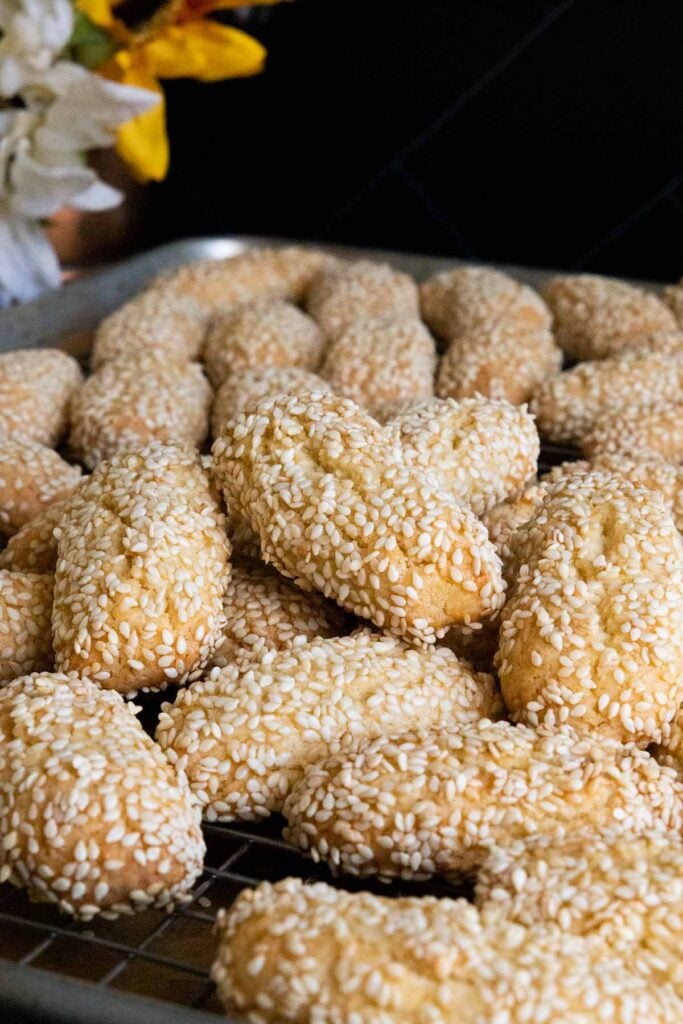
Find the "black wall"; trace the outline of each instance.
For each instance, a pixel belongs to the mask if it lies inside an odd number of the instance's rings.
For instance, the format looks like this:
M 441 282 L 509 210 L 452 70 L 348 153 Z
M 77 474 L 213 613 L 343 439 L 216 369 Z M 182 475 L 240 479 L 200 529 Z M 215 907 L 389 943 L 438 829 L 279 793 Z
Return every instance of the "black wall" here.
M 167 182 L 151 191 L 145 243 L 190 234 L 244 232 L 343 241 L 462 256 L 666 279 L 683 274 L 683 8 L 676 4 L 622 0 L 414 0 L 410 3 L 299 0 L 256 12 L 250 27 L 270 48 L 267 72 L 258 78 L 203 87 L 189 82 L 168 83 L 173 169 Z

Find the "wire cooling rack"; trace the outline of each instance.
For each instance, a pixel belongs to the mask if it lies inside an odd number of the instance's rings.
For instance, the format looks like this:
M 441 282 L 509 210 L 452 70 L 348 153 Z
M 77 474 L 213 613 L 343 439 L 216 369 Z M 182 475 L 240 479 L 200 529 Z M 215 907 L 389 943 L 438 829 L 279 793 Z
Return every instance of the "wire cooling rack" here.
M 107 991 L 157 999 L 208 1014 L 222 1013 L 208 973 L 217 945 L 212 926 L 217 908 L 229 906 L 243 888 L 293 875 L 309 881 L 325 881 L 354 889 L 369 889 L 385 895 L 465 895 L 468 891 L 443 882 L 386 884 L 350 879 L 335 883 L 326 866 L 312 863 L 278 837 L 283 821 L 275 817 L 263 825 L 239 827 L 208 824 L 203 827 L 208 850 L 204 870 L 193 891 L 192 900 L 172 912 L 150 911 L 135 916 L 83 924 L 72 921 L 47 904 L 32 904 L 24 892 L 7 885 L 0 887 L 0 957 L 22 967 L 38 968 L 59 976 L 86 982 L 90 987 L 94 1019 L 103 1022 L 133 1018 L 107 1015 L 100 997 Z M 150 1020 L 142 1003 L 137 1020 Z M 0 973 L 0 1011 L 2 1007 L 2 977 Z M 187 1014 L 188 1023 L 196 1016 Z
M 259 826 L 204 825 L 207 848 L 206 864 L 190 901 L 172 912 L 152 911 L 114 921 L 74 922 L 50 905 L 30 903 L 26 893 L 7 884 L 0 886 L 0 1024 L 208 1024 L 223 1012 L 208 975 L 217 945 L 212 926 L 217 908 L 229 906 L 244 887 L 293 875 L 309 881 L 322 880 L 351 889 L 366 889 L 386 895 L 468 895 L 468 890 L 437 881 L 421 884 L 397 883 L 389 885 L 345 877 L 335 883 L 325 865 L 316 865 L 279 839 L 282 821 L 274 818 Z M 257 245 L 282 244 L 283 240 L 238 238 L 176 242 L 76 282 L 62 291 L 0 314 L 0 350 L 51 343 L 59 344 L 81 357 L 88 353 L 92 328 L 105 315 L 143 287 L 155 273 L 198 258 L 227 256 Z M 419 279 L 456 265 L 459 261 L 372 250 L 334 247 L 341 255 L 385 259 Z M 578 456 L 576 450 L 547 444 L 542 450 L 539 472 Z M 549 273 L 507 266 L 520 279 L 538 287 Z M 147 697 L 142 719 L 147 728 L 153 728 L 156 701 Z

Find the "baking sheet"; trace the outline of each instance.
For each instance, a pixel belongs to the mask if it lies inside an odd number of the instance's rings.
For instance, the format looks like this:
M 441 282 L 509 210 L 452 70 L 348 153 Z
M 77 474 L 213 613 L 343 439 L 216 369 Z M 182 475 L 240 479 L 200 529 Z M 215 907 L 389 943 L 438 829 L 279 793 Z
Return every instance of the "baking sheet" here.
M 230 903 L 242 886 L 295 873 L 307 879 L 328 878 L 325 866 L 317 867 L 279 840 L 277 821 L 256 829 L 212 825 L 205 828 L 209 849 L 206 869 L 198 884 L 196 901 L 170 917 L 152 912 L 114 922 L 99 922 L 86 926 L 75 923 L 48 906 L 30 904 L 25 894 L 8 885 L 0 886 L 0 1022 L 72 1024 L 209 1024 L 220 1010 L 207 975 L 214 943 L 210 922 L 217 907 Z M 88 353 L 92 332 L 101 319 L 137 293 L 159 273 L 196 260 L 229 257 L 254 247 L 300 243 L 289 240 L 249 237 L 193 239 L 174 242 L 87 275 L 61 289 L 25 305 L 0 312 L 0 350 L 49 345 L 62 347 L 80 357 Z M 460 260 L 347 246 L 320 246 L 341 256 L 387 261 L 419 280 L 462 264 Z M 537 288 L 554 272 L 514 266 L 499 267 Z M 576 453 L 559 446 L 544 446 L 543 459 L 546 467 Z M 453 890 L 437 882 L 407 891 L 455 894 Z M 347 887 L 360 887 L 351 880 L 343 880 Z M 374 888 L 367 880 L 361 887 Z M 381 885 L 376 891 L 392 891 Z

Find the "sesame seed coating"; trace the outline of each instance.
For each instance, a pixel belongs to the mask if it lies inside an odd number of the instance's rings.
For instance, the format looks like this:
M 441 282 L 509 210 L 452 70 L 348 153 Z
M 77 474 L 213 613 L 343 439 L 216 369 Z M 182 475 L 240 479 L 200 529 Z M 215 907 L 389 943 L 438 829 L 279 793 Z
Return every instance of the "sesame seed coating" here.
M 72 492 L 81 479 L 81 469 L 68 463 L 54 450 L 34 441 L 3 436 L 0 440 L 0 533 L 10 537 L 53 503 Z
M 656 330 L 650 333 L 637 335 L 632 338 L 624 341 L 619 351 L 627 351 L 636 350 L 641 353 L 652 352 L 661 352 L 671 354 L 679 354 L 683 349 L 683 330 L 679 327 L 673 328 Z
M 580 735 L 565 726 L 554 732 L 534 730 L 521 725 L 483 720 L 461 728 L 411 732 L 357 743 L 351 750 L 334 754 L 311 765 L 285 801 L 285 838 L 317 860 L 326 860 L 333 869 L 363 876 L 426 878 L 436 874 L 469 874 L 479 866 L 491 846 L 506 845 L 534 834 L 559 835 L 587 827 L 645 831 L 654 828 L 681 829 L 681 790 L 674 770 L 660 766 L 648 753 L 597 734 Z
M 683 544 L 668 509 L 655 493 L 636 487 L 622 477 L 597 471 L 565 479 L 552 487 L 536 516 L 516 533 L 511 546 L 519 570 L 501 617 L 500 642 L 496 661 L 505 702 L 515 720 L 552 727 L 566 724 L 645 744 L 658 741 L 683 700 Z
M 679 952 L 683 935 L 683 841 L 672 833 L 622 834 L 610 832 L 581 833 L 563 838 L 539 837 L 507 849 L 494 850 L 480 872 L 476 888 L 477 901 L 488 924 L 494 917 L 532 928 L 535 924 L 556 925 L 576 935 L 598 937 L 632 965 L 632 969 L 658 983 L 671 983 L 683 997 L 683 966 Z
M 417 319 L 381 317 L 356 320 L 339 333 L 330 344 L 320 373 L 329 383 L 336 393 L 357 403 L 374 413 L 388 403 L 425 399 L 433 396 L 436 359 L 435 343 L 425 326 Z
M 91 356 L 93 370 L 119 356 L 135 356 L 153 352 L 160 357 L 175 361 L 192 360 L 198 358 L 207 328 L 207 315 L 205 309 L 192 297 L 164 289 L 152 289 L 138 295 L 102 321 L 95 334 Z
M 307 311 L 317 322 L 324 333 L 330 338 L 335 338 L 355 321 L 382 317 L 414 320 L 419 317 L 418 288 L 411 277 L 394 269 L 386 263 L 359 261 L 339 263 L 329 269 L 324 270 L 315 278 L 307 292 L 305 303 Z
M 82 372 L 76 360 L 58 349 L 27 349 L 8 352 L 0 355 L 0 430 L 3 434 L 32 440 L 53 448 L 57 444 L 67 426 L 69 398 L 82 380 Z
M 264 643 L 267 649 L 280 650 L 291 645 L 296 637 L 304 637 L 308 640 L 338 636 L 348 632 L 348 619 L 338 606 L 317 593 L 302 591 L 270 568 L 258 562 L 244 561 L 232 564 L 223 603 L 223 610 L 226 621 L 222 640 L 212 658 L 212 664 L 221 667 L 228 665 L 243 651 Z
M 445 398 L 463 399 L 477 394 L 496 399 L 506 399 L 514 404 L 522 404 L 530 399 L 538 385 L 545 379 L 560 372 L 563 354 L 555 343 L 550 330 L 542 328 L 530 329 L 512 319 L 483 323 L 453 338 L 440 361 L 435 388 L 438 396 Z
M 542 437 L 553 442 L 578 444 L 601 415 L 634 406 L 651 404 L 656 401 L 675 401 L 679 399 L 683 386 L 683 353 L 676 354 L 640 352 L 635 350 L 613 358 L 582 363 L 543 382 L 535 393 L 530 407 Z
M 466 334 L 483 325 L 490 327 L 500 321 L 531 331 L 547 330 L 551 323 L 550 313 L 538 293 L 503 272 L 484 267 L 465 266 L 433 276 L 420 286 L 421 315 L 434 334 L 448 340 Z
M 262 299 L 254 302 L 238 306 L 213 316 L 206 336 L 202 356 L 207 374 L 216 389 L 232 375 L 238 375 L 247 369 L 295 366 L 314 371 L 323 357 L 324 339 L 314 320 L 289 302 Z
M 103 691 L 89 679 L 57 673 L 25 675 L 0 690 L 0 879 L 28 889 L 33 900 L 56 904 L 61 910 L 87 922 L 99 914 L 106 918 L 169 905 L 185 897 L 201 870 L 204 851 L 198 812 L 185 781 L 171 766 L 134 717 L 137 710 L 115 693 Z
M 626 282 L 596 275 L 559 275 L 550 280 L 542 294 L 553 314 L 555 334 L 558 345 L 571 357 L 578 360 L 603 358 L 614 355 L 633 342 L 638 335 L 646 335 L 659 330 L 675 329 L 677 325 L 673 314 L 657 296 Z
M 210 312 L 261 298 L 281 298 L 297 303 L 301 301 L 312 280 L 326 267 L 333 266 L 336 262 L 333 257 L 317 249 L 292 246 L 279 249 L 267 248 L 247 251 L 226 259 L 197 261 L 160 276 L 150 285 L 154 289 L 161 288 L 194 298 Z
M 57 668 L 85 674 L 104 687 L 130 693 L 142 688 L 164 688 L 168 682 L 181 683 L 198 675 L 220 640 L 223 623 L 222 601 L 229 576 L 227 561 L 230 551 L 224 521 L 198 457 L 189 449 L 155 443 L 101 463 L 73 496 L 57 529 L 58 553 L 52 626 Z
M 354 613 L 395 634 L 431 643 L 451 624 L 485 618 L 503 604 L 499 561 L 484 529 L 472 512 L 439 487 L 437 479 L 408 465 L 389 432 L 353 403 L 332 395 L 313 393 L 300 396 L 275 396 L 230 423 L 213 447 L 215 472 L 228 508 L 234 508 L 261 537 L 262 558 L 305 589 L 316 589 Z
M 230 375 L 219 388 L 215 395 L 211 413 L 212 434 L 214 438 L 219 436 L 226 422 L 233 419 L 240 413 L 250 409 L 264 399 L 279 394 L 289 394 L 293 395 L 304 392 L 329 390 L 329 385 L 320 377 L 310 371 L 297 367 L 282 366 L 246 369 L 238 374 Z
M 584 460 L 567 462 L 553 468 L 541 481 L 542 486 L 546 488 L 553 483 L 563 479 L 568 476 L 582 475 L 597 470 L 601 470 L 624 477 L 634 485 L 657 493 L 671 513 L 679 533 L 683 531 L 683 468 L 664 461 L 661 457 L 631 458 L 622 454 L 599 454 L 589 461 Z
M 257 820 L 282 809 L 284 800 L 308 764 L 339 750 L 352 738 L 383 735 L 413 727 L 436 725 L 455 727 L 501 711 L 502 705 L 491 676 L 477 675 L 446 648 L 411 649 L 397 639 L 363 630 L 346 637 L 305 641 L 302 636 L 289 650 L 259 652 L 251 660 L 218 671 L 178 693 L 174 704 L 164 704 L 155 737 L 171 761 L 184 770 L 208 820 Z
M 524 407 L 514 406 L 505 401 L 488 400 L 479 397 L 458 401 L 433 398 L 392 419 L 386 428 L 403 448 L 405 460 L 416 468 L 436 473 L 442 487 L 467 504 L 479 516 L 506 498 L 516 496 L 536 473 L 540 443 L 533 419 Z
M 622 454 L 639 458 L 660 457 L 673 463 L 680 463 L 683 459 L 683 405 L 670 402 L 656 402 L 651 405 L 640 407 L 630 407 L 599 417 L 581 440 L 582 451 L 590 458 L 600 454 Z
M 174 362 L 149 354 L 130 357 L 122 356 L 105 363 L 74 393 L 71 403 L 71 429 L 69 439 L 70 450 L 91 470 L 102 460 L 154 440 L 171 443 L 188 442 L 200 447 L 208 433 L 208 418 L 212 395 L 212 390 L 198 363 Z
M 57 541 L 54 535 L 54 530 L 61 520 L 69 498 L 65 498 L 53 503 L 31 520 L 10 538 L 5 549 L 0 552 L 0 568 L 21 572 L 44 574 L 54 574 L 57 560 Z
M 557 928 L 526 928 L 503 921 L 486 925 L 474 906 L 462 899 L 423 897 L 386 898 L 363 892 L 349 893 L 320 882 L 309 886 L 298 879 L 288 878 L 274 885 L 267 882 L 243 891 L 230 909 L 218 913 L 219 946 L 211 973 L 226 1009 L 244 1011 L 253 1024 L 504 1024 L 644 1024 L 678 1024 L 683 1007 L 670 985 L 653 986 L 600 941 L 566 934 Z
M 0 571 L 0 683 L 8 682 L 29 672 L 51 670 L 54 660 L 52 644 L 51 625 L 54 579 L 53 575 L 42 575 L 4 570 Z

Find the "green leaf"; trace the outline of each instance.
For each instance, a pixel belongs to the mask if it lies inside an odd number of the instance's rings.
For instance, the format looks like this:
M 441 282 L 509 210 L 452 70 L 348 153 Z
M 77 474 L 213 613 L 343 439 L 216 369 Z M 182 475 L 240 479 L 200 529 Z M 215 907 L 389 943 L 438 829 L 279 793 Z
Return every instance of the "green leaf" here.
M 95 24 L 82 12 L 76 12 L 74 20 L 74 27 L 67 49 L 71 58 L 92 71 L 111 58 L 118 48 L 117 44 L 105 30 Z

